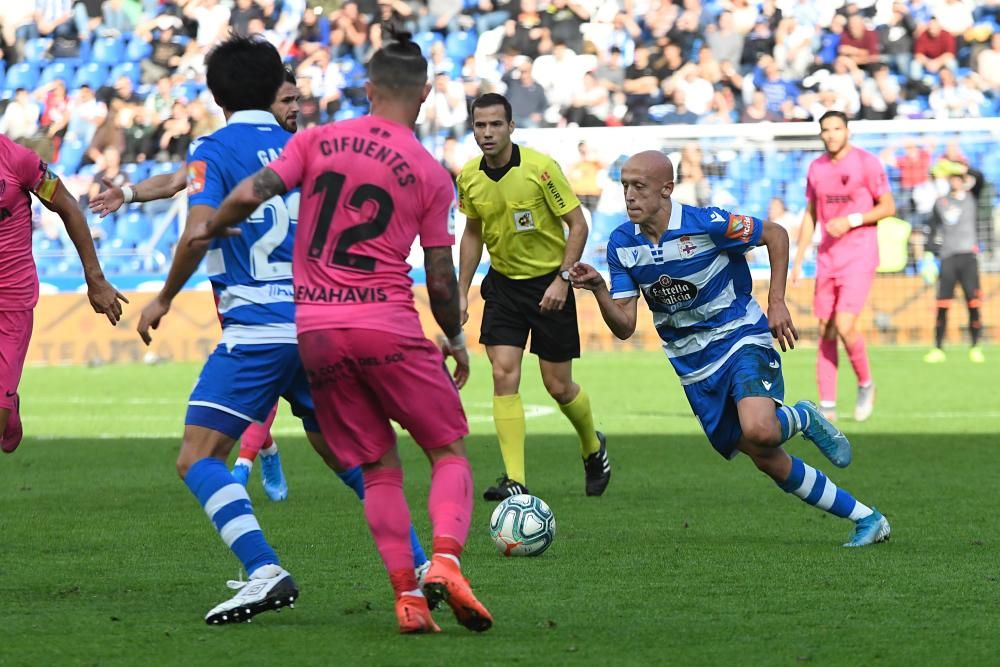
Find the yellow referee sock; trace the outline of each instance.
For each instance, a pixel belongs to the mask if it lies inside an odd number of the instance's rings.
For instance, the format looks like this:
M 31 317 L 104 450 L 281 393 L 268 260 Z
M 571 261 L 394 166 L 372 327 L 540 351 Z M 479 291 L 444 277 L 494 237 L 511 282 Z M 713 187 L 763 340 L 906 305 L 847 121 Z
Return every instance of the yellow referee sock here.
M 526 484 L 524 451 L 525 445 L 525 417 L 522 401 L 519 394 L 493 397 L 493 417 L 506 473 L 509 478 L 522 484 Z
M 580 439 L 581 456 L 585 459 L 600 449 L 600 443 L 596 435 L 589 398 L 581 386 L 576 398 L 566 404 L 560 404 L 560 408 L 573 425 Z

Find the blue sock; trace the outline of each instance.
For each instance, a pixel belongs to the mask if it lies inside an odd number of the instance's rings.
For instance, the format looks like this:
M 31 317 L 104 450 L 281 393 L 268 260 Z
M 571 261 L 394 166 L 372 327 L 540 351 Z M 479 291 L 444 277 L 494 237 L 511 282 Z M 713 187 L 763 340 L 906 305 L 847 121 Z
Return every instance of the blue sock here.
M 337 472 L 337 475 L 345 485 L 352 489 L 360 500 L 364 500 L 364 481 L 362 471 L 360 466 L 356 466 L 345 471 Z
M 424 564 L 427 560 L 426 556 L 415 530 L 411 523 L 410 532 L 410 538 L 414 561 L 414 567 L 417 568 Z
M 782 442 L 786 442 L 795 435 L 809 426 L 810 420 L 809 414 L 804 409 L 797 406 L 793 406 L 781 405 L 776 410 L 776 414 L 781 428 Z
M 777 485 L 785 491 L 795 495 L 807 503 L 841 518 L 848 518 L 854 521 L 868 516 L 873 512 L 870 508 L 859 502 L 848 492 L 838 487 L 820 471 L 810 466 L 797 457 L 792 456 L 792 469 L 787 479 Z
M 222 539 L 242 563 L 248 575 L 252 575 L 260 566 L 279 563 L 278 557 L 265 539 L 253 512 L 251 503 L 244 487 L 234 478 L 224 462 L 215 458 L 208 457 L 200 460 L 190 467 L 184 481 L 203 507 Z
M 360 500 L 364 501 L 364 482 L 362 470 L 360 465 L 345 471 L 336 473 L 339 478 L 350 488 L 354 491 Z M 426 556 L 415 530 L 411 524 L 410 535 L 411 546 L 414 558 L 414 568 L 419 567 L 424 564 L 427 560 Z

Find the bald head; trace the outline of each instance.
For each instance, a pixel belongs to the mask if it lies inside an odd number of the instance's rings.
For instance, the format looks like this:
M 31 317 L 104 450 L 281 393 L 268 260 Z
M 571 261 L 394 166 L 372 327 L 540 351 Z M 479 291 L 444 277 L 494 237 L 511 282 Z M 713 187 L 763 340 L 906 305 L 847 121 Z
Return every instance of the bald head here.
M 627 169 L 639 171 L 643 173 L 652 180 L 664 183 L 674 180 L 673 166 L 668 157 L 660 151 L 649 150 L 637 153 L 627 160 L 623 167 L 623 171 Z
M 621 178 L 624 194 L 627 214 L 632 222 L 642 225 L 666 226 L 670 210 L 670 198 L 674 185 L 674 172 L 672 164 L 665 154 L 659 151 L 650 150 L 638 153 L 629 158 L 622 167 Z

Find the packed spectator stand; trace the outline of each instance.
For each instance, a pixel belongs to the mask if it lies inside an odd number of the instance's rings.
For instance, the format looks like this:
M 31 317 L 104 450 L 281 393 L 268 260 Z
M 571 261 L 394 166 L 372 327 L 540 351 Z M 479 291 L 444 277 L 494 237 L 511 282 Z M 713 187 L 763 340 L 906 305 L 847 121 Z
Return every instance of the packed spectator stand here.
M 372 0 L 310 3 L 300 0 L 25 0 L 0 6 L 0 131 L 38 151 L 53 163 L 82 203 L 103 189 L 103 178 L 120 185 L 180 168 L 191 140 L 216 129 L 225 121 L 204 85 L 204 56 L 229 30 L 260 35 L 275 44 L 296 73 L 302 95 L 299 128 L 360 115 L 368 110 L 363 88 L 366 57 L 381 44 L 386 22 L 413 31 L 428 57 L 433 90 L 419 120 L 419 135 L 453 172 L 470 153 L 468 102 L 481 92 L 503 92 L 511 100 L 517 125 L 523 128 L 730 124 L 812 120 L 833 108 L 859 119 L 933 118 L 958 119 L 1000 116 L 1000 0 L 926 0 L 892 1 L 730 0 Z M 177 237 L 177 223 L 164 217 L 172 209 L 170 201 L 131 205 L 106 218 L 89 218 L 109 273 L 162 273 Z M 947 150 L 944 144 L 912 148 L 905 142 L 882 151 L 900 193 L 917 185 L 945 150 L 957 151 L 994 183 L 1000 179 L 1000 154 L 977 140 Z M 35 247 L 42 275 L 78 272 L 56 222 L 39 208 Z M 775 195 L 801 190 L 802 163 L 771 165 L 760 155 L 752 168 L 769 172 L 774 191 L 754 194 L 766 203 Z M 716 182 L 756 178 L 745 160 L 708 174 Z

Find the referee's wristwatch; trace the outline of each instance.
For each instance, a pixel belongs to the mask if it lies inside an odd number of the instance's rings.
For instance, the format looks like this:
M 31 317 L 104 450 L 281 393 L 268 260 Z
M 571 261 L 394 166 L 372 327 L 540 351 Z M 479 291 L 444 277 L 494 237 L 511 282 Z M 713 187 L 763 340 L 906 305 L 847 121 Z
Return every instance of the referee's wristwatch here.
M 559 277 L 564 281 L 568 283 L 571 282 L 571 279 L 569 270 L 561 270 L 559 273 Z

